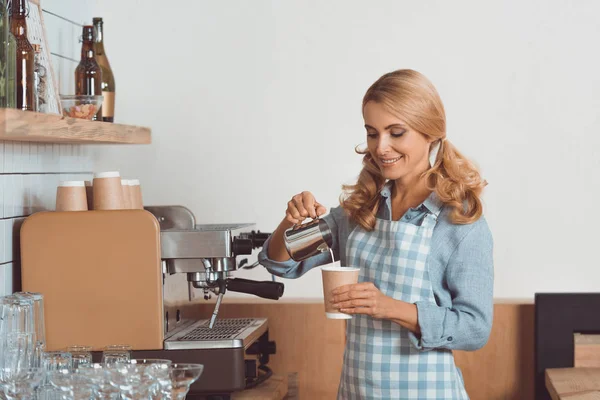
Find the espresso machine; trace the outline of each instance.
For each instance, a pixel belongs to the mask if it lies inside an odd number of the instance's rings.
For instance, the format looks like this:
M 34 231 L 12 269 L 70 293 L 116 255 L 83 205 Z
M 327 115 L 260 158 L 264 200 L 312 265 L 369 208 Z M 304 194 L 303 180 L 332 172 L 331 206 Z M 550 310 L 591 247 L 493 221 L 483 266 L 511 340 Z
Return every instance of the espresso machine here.
M 268 321 L 264 318 L 219 318 L 219 308 L 226 291 L 242 292 L 277 301 L 283 295 L 284 284 L 272 281 L 259 282 L 234 277 L 235 271 L 257 265 L 249 265 L 245 257 L 263 245 L 269 234 L 254 230 L 255 224 L 197 224 L 193 213 L 184 206 L 148 206 L 143 210 L 130 210 L 36 213 L 26 219 L 21 230 L 22 290 L 39 292 L 45 295 L 47 345 L 49 350 L 60 350 L 71 344 L 92 345 L 94 361 L 100 362 L 103 347 L 112 344 L 125 343 L 133 346 L 132 358 L 165 358 L 177 363 L 199 363 L 204 365 L 204 373 L 191 387 L 188 398 L 228 398 L 232 393 L 254 385 L 270 376 L 269 355 L 276 353 L 276 345 L 268 338 Z M 188 314 L 202 299 L 195 299 L 198 294 L 206 300 L 214 300 L 214 309 L 211 315 Z

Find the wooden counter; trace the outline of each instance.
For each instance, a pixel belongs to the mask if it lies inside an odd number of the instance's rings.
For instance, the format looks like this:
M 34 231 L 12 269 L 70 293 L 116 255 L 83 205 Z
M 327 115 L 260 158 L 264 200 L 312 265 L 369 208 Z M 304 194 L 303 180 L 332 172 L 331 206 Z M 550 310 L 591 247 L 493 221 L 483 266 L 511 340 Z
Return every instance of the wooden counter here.
M 572 400 L 596 400 L 600 399 L 600 368 L 580 368 L 565 368 L 547 369 L 545 375 L 546 387 L 550 395 L 553 400 L 565 399 Z
M 247 389 L 240 392 L 237 392 L 232 395 L 232 400 L 282 400 L 287 399 L 288 391 L 288 376 L 273 375 L 262 383 L 251 389 Z

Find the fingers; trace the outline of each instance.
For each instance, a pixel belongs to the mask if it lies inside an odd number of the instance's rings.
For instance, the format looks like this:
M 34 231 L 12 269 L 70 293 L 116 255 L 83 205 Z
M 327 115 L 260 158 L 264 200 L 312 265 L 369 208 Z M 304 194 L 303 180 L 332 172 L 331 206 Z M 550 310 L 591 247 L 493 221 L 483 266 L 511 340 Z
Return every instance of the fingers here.
M 286 211 L 286 220 L 290 222 L 295 225 L 300 223 L 303 221 L 298 219 L 293 216 L 292 215 L 289 211 Z
M 298 223 L 302 222 L 304 219 L 301 215 L 295 204 L 293 199 L 288 202 L 288 207 L 286 211 L 286 215 L 291 222 Z
M 292 199 L 287 203 L 286 219 L 294 224 L 298 224 L 302 222 L 307 218 L 315 218 L 326 213 L 326 208 L 316 201 L 312 193 L 307 191 L 305 191 L 292 197 Z
M 359 291 L 361 291 L 377 289 L 375 285 L 371 282 L 361 282 L 361 283 L 345 285 L 339 287 L 332 290 L 332 294 L 337 295 L 345 293 L 352 290 Z
M 305 192 L 298 194 L 293 197 L 292 200 L 296 208 L 300 215 L 304 218 L 308 218 L 310 215 L 307 209 L 308 207 L 309 209 L 309 204 L 304 203 L 307 201 L 306 197 Z
M 362 314 L 366 315 L 375 316 L 376 314 L 375 308 L 371 306 L 367 307 L 363 307 L 345 308 L 340 308 L 339 311 L 346 314 Z
M 365 299 L 355 299 L 344 301 L 337 303 L 333 304 L 332 307 L 342 310 L 349 309 L 357 308 L 366 307 L 370 308 L 375 306 L 375 299 L 371 298 Z
M 352 289 L 344 293 L 332 296 L 330 301 L 335 304 L 351 300 L 358 299 L 367 299 L 375 297 L 376 293 L 375 291 L 365 290 L 356 290 Z
M 316 215 L 319 216 L 320 216 L 326 213 L 327 211 L 326 207 L 317 202 L 315 202 L 315 207 Z
M 315 207 L 316 201 L 312 193 L 308 192 L 304 191 L 306 192 L 302 192 L 302 197 L 303 203 L 305 206 L 309 217 L 313 218 L 313 219 L 317 217 L 317 212 L 316 214 Z

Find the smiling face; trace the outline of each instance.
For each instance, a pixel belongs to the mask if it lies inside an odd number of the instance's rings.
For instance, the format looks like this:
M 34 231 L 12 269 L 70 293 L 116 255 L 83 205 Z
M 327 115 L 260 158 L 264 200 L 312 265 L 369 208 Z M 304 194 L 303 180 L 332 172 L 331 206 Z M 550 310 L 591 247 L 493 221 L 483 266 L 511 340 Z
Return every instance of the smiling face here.
M 401 119 L 387 111 L 384 105 L 370 100 L 364 105 L 363 114 L 367 136 L 368 150 L 380 170 L 382 175 L 385 179 L 394 180 L 400 179 L 405 180 L 417 176 L 429 168 L 429 151 L 431 139 L 412 129 Z

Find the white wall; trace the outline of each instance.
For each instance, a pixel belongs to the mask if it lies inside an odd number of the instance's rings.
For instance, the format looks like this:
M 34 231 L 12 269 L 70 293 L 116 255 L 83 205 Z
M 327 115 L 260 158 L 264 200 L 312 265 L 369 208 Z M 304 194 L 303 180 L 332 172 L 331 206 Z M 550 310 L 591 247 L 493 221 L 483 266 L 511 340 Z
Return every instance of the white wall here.
M 200 223 L 253 221 L 261 231 L 272 231 L 284 215 L 287 200 L 298 191 L 312 190 L 327 207 L 336 206 L 341 184 L 354 179 L 359 170 L 361 158 L 352 149 L 365 140 L 360 105 L 365 89 L 382 74 L 398 68 L 414 68 L 426 74 L 438 88 L 447 109 L 449 139 L 478 164 L 490 184 L 484 195 L 486 214 L 495 239 L 495 295 L 499 298 L 530 298 L 539 291 L 598 291 L 600 279 L 596 249 L 596 227 L 600 225 L 600 215 L 595 211 L 600 195 L 597 176 L 600 172 L 599 151 L 600 59 L 598 55 L 600 2 L 590 1 L 435 1 L 241 1 L 178 1 L 169 6 L 163 1 L 104 0 L 97 3 L 97 13 L 105 18 L 106 49 L 115 73 L 117 85 L 116 121 L 150 126 L 153 130 L 152 146 L 107 146 L 97 149 L 97 169 L 120 169 L 124 174 L 141 178 L 146 204 L 181 204 L 193 209 Z M 286 297 L 321 297 L 320 273 L 312 271 L 301 280 L 286 281 Z M 269 279 L 269 274 L 260 269 L 239 275 Z
M 82 145 L 36 143 L 0 141 L 0 297 L 20 289 L 20 274 L 19 233 L 21 224 L 27 216 L 38 211 L 53 210 L 55 206 L 56 187 L 61 180 L 81 180 L 90 179 L 93 166 L 89 147 Z M 51 52 L 64 57 L 79 58 L 78 51 L 77 29 L 74 24 L 47 13 L 43 13 L 48 44 Z M 83 22 L 86 16 L 93 8 L 93 2 L 89 0 L 80 1 L 68 0 L 42 0 L 42 9 L 76 22 Z M 73 86 L 76 63 L 57 56 L 51 56 L 56 76 L 70 77 L 60 82 L 61 94 Z
M 91 24 L 94 16 L 95 0 L 41 0 L 41 6 L 44 11 L 43 16 L 49 50 L 52 54 L 52 59 L 55 76 L 60 94 L 75 94 L 75 88 L 74 71 L 80 59 L 81 44 L 79 40 L 82 34 L 82 25 Z

